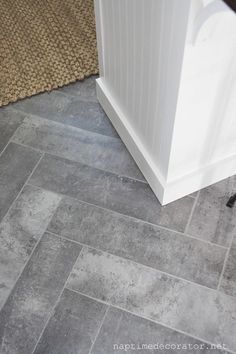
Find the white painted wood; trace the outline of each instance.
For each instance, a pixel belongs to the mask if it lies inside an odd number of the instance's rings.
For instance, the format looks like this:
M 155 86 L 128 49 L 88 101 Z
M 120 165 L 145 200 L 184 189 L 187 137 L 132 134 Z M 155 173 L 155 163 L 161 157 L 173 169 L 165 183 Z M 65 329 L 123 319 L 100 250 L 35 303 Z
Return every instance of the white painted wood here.
M 143 173 L 146 177 L 153 190 L 157 196 L 158 200 L 163 200 L 165 188 L 165 181 L 160 171 L 147 150 L 138 136 L 130 123 L 127 119 L 127 117 L 121 110 L 119 105 L 111 94 L 109 90 L 104 83 L 102 77 L 97 80 L 97 96 L 102 106 L 112 122 L 115 128 L 119 134 L 137 163 Z
M 180 80 L 178 104 L 175 116 L 175 127 L 172 144 L 172 149 L 169 164 L 168 180 L 171 181 L 220 161 L 236 154 L 236 15 L 221 0 L 206 2 L 195 15 L 195 20 L 190 21 L 188 28 L 188 40 L 185 46 L 182 75 Z M 236 173 L 236 169 L 232 168 L 232 174 Z M 213 175 L 212 181 L 219 178 Z
M 100 78 L 97 82 L 97 91 L 100 102 L 133 156 L 161 203 L 165 204 L 226 177 L 236 173 L 236 103 L 234 99 L 236 92 L 236 60 L 235 55 L 236 15 L 220 0 L 95 0 L 95 4 L 100 70 Z

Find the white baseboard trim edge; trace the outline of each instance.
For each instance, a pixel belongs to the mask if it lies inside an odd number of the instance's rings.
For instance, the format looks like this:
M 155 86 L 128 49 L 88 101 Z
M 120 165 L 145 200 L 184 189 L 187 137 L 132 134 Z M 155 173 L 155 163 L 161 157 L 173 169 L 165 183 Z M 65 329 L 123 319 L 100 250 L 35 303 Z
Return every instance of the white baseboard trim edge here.
M 137 135 L 117 103 L 114 97 L 101 78 L 96 80 L 97 97 L 100 103 L 112 123 L 142 172 L 159 201 L 163 205 L 167 204 L 221 180 L 236 174 L 236 155 L 224 159 L 204 167 L 199 170 L 172 181 L 167 182 L 161 173 L 148 152 Z
M 193 173 L 187 174 L 177 179 L 167 183 L 167 187 L 164 193 L 164 203 L 168 203 L 171 201 L 175 200 L 199 190 L 236 174 L 236 155 L 233 155 L 220 160 L 216 162 L 203 167 Z M 232 190 L 232 193 L 235 193 L 236 191 Z
M 115 128 L 131 154 L 145 177 L 156 195 L 160 202 L 162 202 L 164 193 L 164 179 L 160 173 L 137 135 L 133 129 L 118 105 L 112 95 L 103 82 L 101 78 L 96 80 L 97 97 L 100 103 Z

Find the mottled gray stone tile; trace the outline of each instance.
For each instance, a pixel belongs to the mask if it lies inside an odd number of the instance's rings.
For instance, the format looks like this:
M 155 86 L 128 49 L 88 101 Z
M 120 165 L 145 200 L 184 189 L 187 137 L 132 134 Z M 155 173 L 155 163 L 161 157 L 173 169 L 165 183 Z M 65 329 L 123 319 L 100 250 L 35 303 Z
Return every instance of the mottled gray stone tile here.
M 11 143 L 10 143 L 0 157 L 0 220 L 1 220 L 20 191 L 41 156 L 41 154 L 28 148 L 24 147 Z
M 45 231 L 54 211 L 58 205 L 61 198 L 52 192 L 45 191 L 33 186 L 26 186 L 20 195 L 14 203 L 9 213 L 3 219 L 0 225 L 0 308 L 1 308 L 12 288 L 24 265 L 28 259 L 36 243 Z
M 232 240 L 232 247 L 236 248 L 236 234 L 235 234 Z
M 201 241 L 190 238 L 172 231 L 168 231 L 152 225 L 120 215 L 112 211 L 101 209 L 95 206 L 86 204 L 75 200 L 76 199 L 63 198 L 48 228 L 48 230 L 68 238 L 88 245 L 138 262 L 163 271 L 201 284 L 213 288 L 217 288 L 225 257 L 226 250 L 216 245 L 212 245 Z
M 168 276 L 158 271 L 118 257 L 98 251 L 84 248 L 74 267 L 71 275 L 67 284 L 68 288 L 80 291 L 84 294 L 99 299 L 104 300 L 114 305 L 150 319 L 157 321 L 164 325 L 183 331 L 191 335 L 212 343 L 225 344 L 229 350 L 236 350 L 236 299 L 211 289 Z
M 188 230 L 187 230 L 189 234 L 224 246 L 229 246 L 233 235 L 236 233 L 236 209 L 226 207 L 226 204 L 230 196 L 236 189 L 236 177 L 231 177 L 206 188 L 200 191 L 200 194 Z
M 25 117 L 25 114 L 20 112 L 16 112 L 7 108 L 0 108 L 0 154 L 14 133 Z
M 92 350 L 91 354 L 121 354 L 119 353 L 135 354 L 166 353 L 164 354 L 174 353 L 217 354 L 224 353 L 226 351 L 217 349 L 210 345 L 160 325 L 118 309 L 111 307 L 108 311 L 98 337 Z
M 236 237 L 234 234 L 234 239 L 228 257 L 223 275 L 220 286 L 220 290 L 224 292 L 229 295 L 234 296 L 236 297 Z
M 110 136 L 117 136 L 117 134 L 109 119 L 101 107 L 99 103 L 95 102 L 82 101 L 75 97 L 70 97 L 55 91 L 51 91 L 53 92 L 40 94 L 17 102 L 12 105 L 13 108 L 19 110 L 55 121 L 70 125 L 87 130 Z
M 59 123 L 50 121 L 46 119 L 35 117 L 30 117 L 25 119 L 23 123 L 17 131 L 14 137 L 14 142 L 23 144 L 75 161 L 81 162 L 86 164 L 122 175 L 143 180 L 145 180 L 142 174 L 131 156 L 123 143 L 120 139 L 106 136 L 81 129 L 64 125 Z
M 77 293 L 65 289 L 63 294 L 53 316 L 50 320 L 45 330 L 41 339 L 34 352 L 34 354 L 69 354 L 73 353 L 80 354 L 84 354 L 88 353 L 95 339 L 95 337 L 98 331 L 105 313 L 107 306 Z
M 194 200 L 195 199 L 187 197 L 162 207 L 148 185 L 142 182 L 123 177 L 78 163 L 56 157 L 46 155 L 42 160 L 30 180 L 30 183 L 43 188 L 70 196 L 107 208 L 157 224 L 163 225 L 180 231 L 184 231 Z
M 48 234 L 45 234 L 34 252 L 32 257 L 23 272 L 2 310 L 0 314 L 0 352 L 6 354 L 30 354 L 35 346 L 55 303 L 63 288 L 65 282 L 81 249 L 80 246 L 72 244 L 71 242 L 63 240 Z
M 77 81 L 68 85 L 66 85 L 59 89 L 59 91 L 63 92 L 64 94 L 68 94 L 77 97 L 81 99 L 90 101 L 97 102 L 96 91 L 96 79 L 99 77 L 96 75 L 94 75 L 81 81 Z

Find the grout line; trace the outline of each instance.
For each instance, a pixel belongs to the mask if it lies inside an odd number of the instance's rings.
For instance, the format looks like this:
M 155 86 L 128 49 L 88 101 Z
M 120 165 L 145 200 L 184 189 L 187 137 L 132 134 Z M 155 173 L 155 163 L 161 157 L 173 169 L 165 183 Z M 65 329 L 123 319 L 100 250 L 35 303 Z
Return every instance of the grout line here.
M 190 194 L 188 195 L 187 196 L 195 200 L 197 196 L 195 197 Z
M 229 256 L 230 248 L 229 248 L 226 253 L 222 269 L 219 279 L 217 289 L 217 291 L 220 291 L 220 288 L 222 280 L 226 266 L 227 261 Z
M 23 186 L 20 190 L 13 202 L 11 204 L 6 213 L 2 219 L 0 225 L 2 223 L 9 213 L 14 206 L 15 203 L 20 196 L 27 183 L 38 166 L 44 155 L 44 153 L 39 159 L 38 161 L 31 172 Z M 29 256 L 22 268 L 11 289 L 2 306 L 0 310 L 1 311 L 5 305 L 13 290 L 18 280 L 22 274 L 32 255 L 34 251 L 41 239 L 46 229 L 45 230 L 39 238 L 32 250 L 32 251 Z M 54 214 L 53 212 L 51 220 Z M 48 224 L 49 226 L 51 219 Z
M 199 198 L 200 192 L 200 190 L 199 190 L 196 197 L 195 198 L 192 208 L 192 209 L 189 216 L 188 221 L 185 228 L 184 233 L 186 234 L 188 230 L 190 223 L 192 219 L 193 215 L 195 209 Z
M 194 335 L 171 326 L 165 324 L 161 322 L 145 316 L 126 309 L 117 305 L 113 305 L 113 304 L 99 299 L 86 294 L 78 290 L 75 290 L 68 287 L 65 288 L 69 290 L 69 291 L 74 292 L 81 295 L 89 298 L 93 300 L 104 304 L 110 307 L 111 308 L 112 307 L 117 309 L 148 321 L 159 325 L 168 329 L 182 334 L 193 339 L 195 339 L 209 345 L 215 345 L 215 344 L 211 342 Z M 228 354 L 229 353 L 236 354 L 236 352 L 233 351 L 229 349 L 227 349 Z
M 225 256 L 224 262 L 220 276 L 217 288 L 217 291 L 220 292 L 220 288 L 223 277 L 226 267 L 227 262 L 229 257 L 229 255 L 234 239 L 234 234 L 231 238 L 230 244 Z M 224 291 L 223 293 L 225 294 Z M 226 295 L 228 295 L 227 293 Z
M 75 293 L 78 294 L 79 294 L 86 297 L 90 299 L 98 302 L 108 306 L 109 307 L 116 307 L 115 305 L 111 304 L 104 300 L 102 300 L 99 298 L 94 297 L 78 290 L 73 289 L 68 286 L 66 286 L 65 289 Z M 127 312 L 128 312 L 128 310 L 124 310 Z M 140 317 L 142 316 L 137 316 Z
M 70 276 L 74 266 L 78 259 L 81 253 L 83 248 L 82 247 L 74 263 L 71 268 L 62 288 L 62 289 L 59 294 L 57 299 L 52 307 L 52 308 L 50 311 L 48 318 L 45 323 L 36 343 L 31 353 L 33 354 L 35 351 L 43 335 L 46 328 L 49 323 L 49 322 L 53 315 L 55 310 L 59 303 L 61 299 L 61 297 L 66 287 L 66 284 Z
M 93 131 L 85 129 L 79 126 L 69 125 L 57 120 L 48 119 L 47 117 L 42 116 L 31 113 L 26 113 L 23 111 L 13 109 L 15 113 L 20 113 L 25 116 L 22 122 L 16 130 L 23 124 L 25 120 L 30 118 L 48 122 L 49 123 L 60 126 L 66 128 L 71 129 L 76 131 L 76 130 L 84 132 L 85 131 L 92 134 L 108 138 L 113 139 L 120 142 L 121 140 L 119 136 L 112 136 L 103 134 L 96 131 Z
M 14 289 L 17 283 L 21 277 L 29 262 L 34 252 L 41 240 L 44 234 L 44 231 L 37 241 L 30 254 L 28 258 L 23 266 L 20 271 L 14 283 L 10 289 L 10 291 L 3 303 L 3 304 L 0 309 L 0 314 L 1 312 L 5 306 L 9 298 L 13 292 Z
M 11 142 L 11 137 L 3 149 L 0 153 L 0 157 L 1 157 Z M 13 134 L 14 136 L 14 133 Z
M 152 223 L 136 217 L 125 214 L 123 214 L 120 212 L 91 203 L 80 199 L 57 192 L 46 189 L 40 186 L 35 185 L 30 183 L 26 183 L 29 185 L 35 187 L 37 187 L 43 190 L 52 192 L 57 194 L 63 197 L 64 198 L 70 199 L 75 201 L 78 203 L 80 203 L 95 207 L 96 208 L 116 214 L 125 218 L 127 218 L 131 219 L 136 222 L 150 225 L 156 228 L 160 228 L 161 229 L 172 233 L 176 233 L 184 237 L 185 237 L 201 242 L 208 244 L 208 245 L 218 247 L 223 249 L 227 251 L 228 247 L 214 243 L 185 233 L 177 230 L 171 229 L 161 225 Z
M 1 223 L 9 213 L 16 201 L 22 192 L 26 185 L 28 185 L 28 182 L 36 169 L 41 161 L 44 155 L 44 152 L 40 157 L 36 164 L 27 178 L 25 182 L 20 190 L 12 202 L 2 219 L 1 218 L 0 225 Z M 31 185 L 34 187 L 37 187 L 35 186 Z
M 184 278 L 182 278 L 173 274 L 160 270 L 156 268 L 152 268 L 151 266 L 140 263 L 139 262 L 132 259 L 120 256 L 114 253 L 111 253 L 103 249 L 99 249 L 90 245 L 77 241 L 68 238 L 50 231 L 47 228 L 46 232 L 53 235 L 58 238 L 60 238 L 79 245 L 83 247 L 84 248 L 88 248 L 96 251 L 101 252 L 107 255 L 116 257 L 124 261 L 124 260 L 145 268 L 152 271 L 163 274 L 164 275 L 172 278 L 175 280 L 181 281 L 193 285 L 197 287 L 200 287 L 206 290 L 211 291 L 215 294 L 217 293 L 217 289 L 212 288 L 208 287 L 205 285 L 200 284 Z M 227 294 L 224 295 L 228 296 L 234 299 L 235 301 L 235 297 Z
M 76 125 L 66 124 L 64 123 L 56 120 L 50 119 L 41 115 L 36 114 L 28 112 L 23 109 L 11 107 L 9 107 L 9 110 L 13 111 L 16 113 L 18 113 L 26 115 L 25 119 L 26 118 L 28 117 L 35 118 L 39 118 L 44 119 L 48 121 L 56 123 L 61 124 L 68 127 L 80 129 L 84 131 L 101 135 L 101 136 L 113 138 L 117 139 L 121 141 L 121 139 L 111 122 L 107 116 L 107 118 L 114 129 L 114 130 L 116 133 L 116 135 L 109 135 L 101 132 L 90 130 L 80 127 L 74 126 Z M 89 102 L 87 101 L 82 101 L 85 102 Z M 94 103 L 93 101 L 92 103 Z
M 102 327 L 108 312 L 110 308 L 110 306 L 111 305 L 107 304 L 107 308 L 104 315 L 100 325 L 96 334 L 93 342 L 90 349 L 88 354 L 91 354 L 94 346 L 96 342 Z
M 59 155 L 55 153 L 50 152 L 33 147 L 30 145 L 26 145 L 17 141 L 14 141 L 14 136 L 11 141 L 13 143 L 39 152 L 42 153 L 55 157 L 61 158 L 61 159 L 70 161 L 76 163 L 88 166 L 89 167 L 95 169 L 112 174 L 119 177 L 125 178 L 142 183 L 149 186 L 147 181 L 145 180 L 140 180 L 140 179 L 124 175 L 125 174 L 120 174 L 116 173 L 113 171 L 100 168 L 93 166 L 84 162 L 73 160 L 67 157 Z
M 9 293 L 4 301 L 2 307 L 1 305 L 0 311 L 0 313 L 6 304 L 8 299 L 12 293 L 17 283 L 24 271 L 29 262 L 33 255 L 35 250 L 42 239 L 47 229 L 47 227 L 45 227 L 44 231 L 43 231 L 41 236 L 39 237 L 32 250 L 28 258 L 23 266 L 20 271 L 14 283 L 10 289 Z M 9 211 L 12 207 L 15 202 L 20 195 L 22 193 L 20 192 L 14 201 L 11 205 L 1 222 L 2 222 L 7 215 Z M 49 225 L 54 215 L 54 213 L 53 212 L 47 226 Z M 37 164 L 38 165 L 42 157 L 42 155 Z M 22 188 L 23 191 L 24 186 L 25 188 L 26 183 Z M 55 208 L 55 212 L 56 210 L 58 208 Z M 37 167 L 36 165 L 35 168 Z M 59 205 L 60 201 L 58 204 Z
M 18 132 L 18 129 L 19 131 L 21 127 L 24 122 L 24 121 L 26 117 L 25 115 L 22 121 L 16 129 L 10 139 L 10 143 L 11 142 L 15 144 L 17 143 L 14 141 L 15 134 L 16 136 Z M 23 146 L 28 148 L 30 147 L 27 146 Z M 20 114 L 23 114 L 23 112 L 20 112 Z M 17 113 L 19 113 L 18 111 Z
M 72 268 L 66 280 L 64 285 L 64 289 L 67 288 L 67 284 L 70 277 L 74 268 L 74 267 L 81 256 L 83 253 L 85 248 L 86 249 L 87 247 L 88 246 L 81 243 L 75 243 L 77 244 L 82 247 L 81 248 L 81 249 L 75 262 L 74 263 Z M 71 241 L 65 238 L 58 235 L 50 232 L 48 233 L 52 235 L 51 236 L 59 237 L 62 240 L 67 241 Z M 46 232 L 48 232 L 47 230 Z
M 48 226 L 50 223 L 56 211 L 58 206 L 57 206 L 54 213 L 52 213 L 51 217 L 47 225 L 42 233 L 42 234 L 38 239 L 33 248 L 28 258 L 23 266 L 20 271 L 14 283 L 10 289 L 9 293 L 4 301 L 2 307 L 1 305 L 0 311 L 0 313 L 6 304 L 8 299 L 12 293 L 13 290 L 24 271 L 32 256 L 34 252 L 46 231 Z M 26 184 L 26 182 L 13 202 L 1 221 L 0 225 L 7 216 L 14 205 L 16 201 L 19 197 L 23 189 L 25 188 Z M 39 159 L 31 173 L 32 174 L 39 164 L 42 158 L 43 158 L 43 154 Z M 60 200 L 58 204 L 59 206 L 60 202 Z
M 66 97 L 70 97 L 70 98 L 74 99 L 79 102 L 83 102 L 96 103 L 100 105 L 101 106 L 98 100 L 96 95 L 92 98 L 93 97 L 89 98 L 83 97 L 78 95 L 74 95 L 71 93 L 65 92 L 61 89 L 64 89 L 62 88 L 67 86 L 65 86 L 61 87 L 60 90 L 56 90 L 56 92 Z M 95 90 L 95 95 L 96 93 L 96 88 Z
M 26 148 L 31 149 L 42 154 L 48 154 L 48 153 L 38 148 L 33 147 L 29 145 L 26 145 L 17 141 L 14 140 L 14 137 L 13 140 L 11 142 L 15 144 Z M 51 153 L 50 155 L 52 155 Z M 56 154 L 55 156 L 57 156 Z
M 12 134 L 7 143 L 3 149 L 0 153 L 0 158 L 4 152 L 7 148 L 8 146 L 12 141 L 12 139 L 16 133 L 16 132 L 18 129 L 22 124 L 24 120 L 24 118 L 20 124 L 19 122 L 19 125 L 16 129 Z M 22 112 L 19 113 L 22 114 Z M 10 110 L 11 112 L 11 109 Z

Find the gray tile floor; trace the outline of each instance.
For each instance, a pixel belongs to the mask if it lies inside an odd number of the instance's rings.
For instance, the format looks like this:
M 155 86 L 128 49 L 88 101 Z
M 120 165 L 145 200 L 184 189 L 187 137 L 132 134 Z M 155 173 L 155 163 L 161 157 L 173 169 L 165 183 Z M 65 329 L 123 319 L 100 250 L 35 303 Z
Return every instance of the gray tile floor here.
M 167 353 L 217 353 L 236 352 L 236 209 L 225 208 L 225 204 L 231 192 L 236 190 L 236 176 L 165 206 L 160 206 L 139 170 L 96 100 L 94 77 L 50 93 L 41 94 L 0 109 L 0 349 L 0 353 L 17 354 L 70 354 Z

